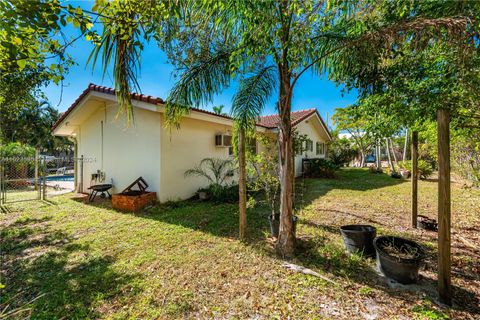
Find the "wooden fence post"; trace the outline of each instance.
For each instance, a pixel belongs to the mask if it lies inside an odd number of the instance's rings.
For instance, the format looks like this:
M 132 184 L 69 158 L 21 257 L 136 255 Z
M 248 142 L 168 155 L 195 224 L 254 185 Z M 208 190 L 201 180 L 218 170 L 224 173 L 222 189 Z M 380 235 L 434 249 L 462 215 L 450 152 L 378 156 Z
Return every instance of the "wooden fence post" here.
M 411 198 L 412 227 L 415 228 L 417 227 L 418 205 L 418 132 L 413 130 L 412 135 L 412 146 L 411 153 L 412 161 L 411 184 L 411 194 L 412 200 Z
M 407 127 L 405 134 L 404 150 L 403 153 L 402 161 L 406 161 L 407 159 L 407 152 L 408 140 L 408 136 L 409 130 Z
M 448 109 L 439 109 L 437 113 L 438 139 L 438 230 L 438 288 L 440 300 L 444 303 L 451 305 L 451 237 L 450 233 L 451 223 L 451 205 L 450 182 L 450 136 L 449 129 L 450 117 Z

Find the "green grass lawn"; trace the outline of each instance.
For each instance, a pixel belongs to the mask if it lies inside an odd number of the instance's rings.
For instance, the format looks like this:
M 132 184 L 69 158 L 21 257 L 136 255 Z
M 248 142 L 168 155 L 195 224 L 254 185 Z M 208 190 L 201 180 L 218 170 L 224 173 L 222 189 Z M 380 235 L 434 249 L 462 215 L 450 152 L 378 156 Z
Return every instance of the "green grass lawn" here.
M 298 227 L 298 255 L 291 262 L 310 268 L 332 280 L 334 284 L 317 277 L 296 273 L 283 267 L 284 261 L 276 256 L 268 235 L 267 208 L 260 206 L 248 212 L 248 240 L 244 243 L 237 240 L 238 214 L 236 205 L 188 202 L 157 206 L 134 215 L 113 210 L 107 201 L 86 204 L 66 195 L 50 199 L 52 203 L 40 202 L 23 202 L 10 205 L 1 217 L 2 285 L 0 303 L 9 304 L 9 310 L 23 305 L 25 310 L 11 318 L 31 315 L 33 319 L 83 319 L 87 318 L 132 319 L 218 318 L 239 319 L 251 318 L 260 319 L 437 319 L 479 319 L 480 273 L 478 251 L 469 244 L 479 242 L 480 220 L 480 190 L 461 189 L 459 185 L 453 185 L 453 280 L 456 298 L 454 308 L 442 308 L 435 303 L 436 233 L 410 229 L 409 198 L 410 183 L 358 169 L 345 169 L 340 172 L 338 178 L 329 180 L 313 179 L 298 182 L 296 208 L 300 219 Z M 420 282 L 413 286 L 391 286 L 376 270 L 374 261 L 346 255 L 337 227 L 349 223 L 368 223 L 377 226 L 379 234 L 397 234 L 420 241 L 428 250 L 429 257 Z M 436 182 L 420 181 L 420 213 L 435 217 L 436 203 Z

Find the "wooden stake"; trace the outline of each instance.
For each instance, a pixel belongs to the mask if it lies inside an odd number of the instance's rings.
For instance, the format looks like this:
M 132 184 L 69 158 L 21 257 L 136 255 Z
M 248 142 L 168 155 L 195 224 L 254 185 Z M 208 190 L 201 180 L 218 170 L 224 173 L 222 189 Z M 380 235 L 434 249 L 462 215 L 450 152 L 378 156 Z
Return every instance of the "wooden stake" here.
M 418 205 L 418 132 L 413 130 L 412 135 L 412 147 L 411 154 L 412 158 L 411 187 L 411 203 L 412 223 L 412 227 L 415 228 L 417 227 Z
M 440 300 L 444 303 L 450 305 L 452 297 L 451 286 L 451 205 L 450 180 L 450 139 L 449 126 L 450 120 L 449 111 L 445 109 L 440 109 L 437 113 L 438 137 L 438 219 L 438 288 Z
M 409 131 L 407 127 L 405 134 L 405 139 L 403 155 L 403 160 L 401 161 L 406 161 L 407 159 L 407 154 L 408 138 L 408 133 Z

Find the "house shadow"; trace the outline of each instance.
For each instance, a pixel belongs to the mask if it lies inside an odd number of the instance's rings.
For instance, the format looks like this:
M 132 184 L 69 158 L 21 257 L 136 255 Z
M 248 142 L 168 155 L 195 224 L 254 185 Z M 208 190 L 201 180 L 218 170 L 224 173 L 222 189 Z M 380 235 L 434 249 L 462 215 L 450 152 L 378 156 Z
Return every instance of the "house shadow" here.
M 87 318 L 95 318 L 101 315 L 96 310 L 100 303 L 123 296 L 133 294 L 138 291 L 135 285 L 138 274 L 130 274 L 117 273 L 112 266 L 115 261 L 115 257 L 107 255 L 94 255 L 89 245 L 76 243 L 74 238 L 65 232 L 49 229 L 47 218 L 34 219 L 30 218 L 12 224 L 1 231 L 2 260 L 3 277 L 2 282 L 5 286 L 1 291 L 0 305 L 9 307 L 2 313 L 7 314 L 16 310 L 24 310 L 14 316 L 22 318 L 26 317 L 51 319 L 70 318 L 82 319 Z

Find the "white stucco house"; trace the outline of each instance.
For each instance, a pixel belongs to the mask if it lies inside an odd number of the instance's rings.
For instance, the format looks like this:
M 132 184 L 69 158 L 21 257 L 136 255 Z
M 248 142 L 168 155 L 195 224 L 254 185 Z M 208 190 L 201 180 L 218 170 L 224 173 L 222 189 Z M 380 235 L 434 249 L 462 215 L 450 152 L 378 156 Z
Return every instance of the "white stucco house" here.
M 113 182 L 113 192 L 120 192 L 140 175 L 149 183 L 149 190 L 156 192 L 160 202 L 190 198 L 200 187 L 205 187 L 206 182 L 200 178 L 185 177 L 183 172 L 193 167 L 206 157 L 227 158 L 231 152 L 223 142 L 231 134 L 233 121 L 230 117 L 213 113 L 202 109 L 194 109 L 182 119 L 178 129 L 168 129 L 164 127 L 164 103 L 162 99 L 140 94 L 132 94 L 132 103 L 134 107 L 135 124 L 127 127 L 121 117 L 117 117 L 118 105 L 114 89 L 90 84 L 55 124 L 52 129 L 53 135 L 70 137 L 75 143 L 76 156 L 84 158 L 82 171 L 77 168 L 77 176 L 82 175 L 83 184 L 77 192 L 87 192 L 90 185 L 97 183 L 91 179 L 93 173 L 101 172 L 106 183 Z M 331 135 L 316 109 L 309 109 L 292 112 L 291 116 L 293 125 L 300 134 L 306 134 L 312 142 L 307 153 L 295 157 L 297 176 L 301 171 L 301 164 L 304 157 L 314 158 L 325 157 L 326 151 L 325 143 L 331 139 Z M 257 131 L 274 134 L 278 132 L 277 126 L 279 119 L 277 115 L 260 117 L 257 123 Z

